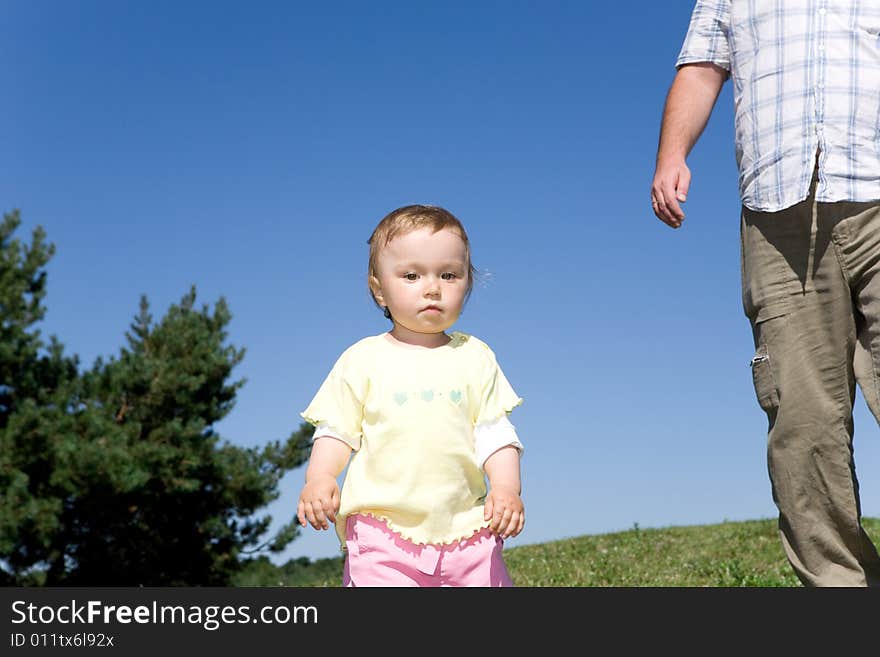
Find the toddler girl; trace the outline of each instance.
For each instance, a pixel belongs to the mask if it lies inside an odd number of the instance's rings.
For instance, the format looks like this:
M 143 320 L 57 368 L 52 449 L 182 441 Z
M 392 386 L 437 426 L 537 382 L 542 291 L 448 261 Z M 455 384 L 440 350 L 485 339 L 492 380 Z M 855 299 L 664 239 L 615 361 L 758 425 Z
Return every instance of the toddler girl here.
M 391 331 L 359 340 L 343 352 L 302 416 L 316 427 L 306 478 L 297 505 L 299 524 L 325 530 L 333 522 L 346 557 L 342 581 L 345 586 L 512 586 L 502 555 L 503 539 L 521 533 L 524 523 L 519 464 L 522 445 L 506 415 L 522 402 L 505 378 L 490 347 L 476 337 L 451 330 L 473 286 L 474 274 L 467 235 L 458 219 L 441 207 L 413 205 L 397 209 L 382 219 L 371 236 L 368 275 L 370 294 L 392 324 Z M 336 479 L 348 465 L 341 493 Z

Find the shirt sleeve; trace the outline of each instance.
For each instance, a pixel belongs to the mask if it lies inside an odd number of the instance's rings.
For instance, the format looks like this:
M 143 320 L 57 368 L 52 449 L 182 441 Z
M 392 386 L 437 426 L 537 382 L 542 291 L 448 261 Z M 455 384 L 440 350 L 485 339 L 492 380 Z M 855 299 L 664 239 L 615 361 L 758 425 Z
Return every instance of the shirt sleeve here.
M 729 23 L 730 11 L 730 0 L 697 0 L 691 18 L 688 31 L 675 64 L 677 69 L 688 63 L 709 62 L 730 71 Z
M 516 448 L 522 453 L 525 449 L 516 432 L 515 427 L 504 414 L 495 421 L 477 425 L 474 430 L 475 448 L 480 469 L 484 468 L 486 460 L 496 451 L 507 446 L 512 446 Z
M 315 429 L 312 436 L 312 443 L 319 438 L 325 437 L 329 437 L 340 441 L 351 447 L 354 442 L 360 442 L 352 439 L 335 431 L 328 424 L 318 424 Z
M 356 359 L 348 349 L 337 361 L 309 405 L 301 414 L 304 419 L 315 426 L 332 432 L 332 436 L 346 442 L 355 450 L 359 449 L 362 436 L 363 410 L 367 380 L 363 368 L 358 366 Z
M 515 392 L 498 364 L 494 354 L 490 348 L 484 345 L 485 351 L 485 360 L 482 375 L 479 403 L 474 420 L 475 426 L 492 422 L 508 413 L 523 401 Z

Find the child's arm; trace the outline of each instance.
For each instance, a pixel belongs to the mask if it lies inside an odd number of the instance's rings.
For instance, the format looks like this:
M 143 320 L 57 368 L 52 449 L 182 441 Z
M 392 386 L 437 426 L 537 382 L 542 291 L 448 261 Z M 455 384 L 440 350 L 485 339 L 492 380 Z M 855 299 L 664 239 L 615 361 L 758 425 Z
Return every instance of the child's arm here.
M 504 538 L 516 536 L 522 531 L 524 524 L 524 506 L 521 499 L 520 462 L 519 450 L 511 445 L 497 450 L 485 461 L 484 468 L 489 480 L 489 491 L 486 498 L 484 519 L 491 520 L 489 529 Z
M 306 482 L 301 492 L 297 507 L 297 518 L 304 528 L 308 522 L 316 529 L 329 529 L 329 522 L 334 523 L 340 503 L 340 494 L 337 478 L 348 462 L 352 448 L 343 441 L 327 436 L 314 440 L 305 477 Z

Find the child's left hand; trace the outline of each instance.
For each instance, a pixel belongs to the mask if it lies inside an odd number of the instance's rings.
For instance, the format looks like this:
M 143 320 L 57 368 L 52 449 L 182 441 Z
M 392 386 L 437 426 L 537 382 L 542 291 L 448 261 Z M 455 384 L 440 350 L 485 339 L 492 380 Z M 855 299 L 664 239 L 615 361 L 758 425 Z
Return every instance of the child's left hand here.
M 484 510 L 484 520 L 490 520 L 489 527 L 492 532 L 497 534 L 504 539 L 518 535 L 523 529 L 525 520 L 523 503 L 520 496 L 515 489 L 502 486 L 491 487 L 486 498 Z

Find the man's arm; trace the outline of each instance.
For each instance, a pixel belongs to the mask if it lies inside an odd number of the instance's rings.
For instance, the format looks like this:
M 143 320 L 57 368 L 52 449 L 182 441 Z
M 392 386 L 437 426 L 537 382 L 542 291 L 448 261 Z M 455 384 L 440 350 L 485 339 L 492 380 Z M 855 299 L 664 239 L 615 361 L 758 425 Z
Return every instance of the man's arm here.
M 686 200 L 691 174 L 685 162 L 687 156 L 697 141 L 707 123 L 724 82 L 729 74 L 725 69 L 711 63 L 695 63 L 682 66 L 676 74 L 667 96 L 662 121 L 656 166 L 651 192 L 653 211 L 658 218 L 673 228 L 679 228 L 685 215 L 679 203 Z

